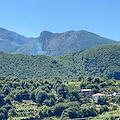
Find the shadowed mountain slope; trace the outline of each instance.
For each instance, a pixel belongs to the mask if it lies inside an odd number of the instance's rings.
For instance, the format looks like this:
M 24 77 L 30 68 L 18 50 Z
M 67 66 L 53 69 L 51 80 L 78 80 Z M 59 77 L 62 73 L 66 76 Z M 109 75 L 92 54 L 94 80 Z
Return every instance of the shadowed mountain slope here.
M 0 28 L 0 50 L 7 52 L 13 53 L 11 52 L 13 52 L 19 48 L 23 45 L 24 45 L 31 41 L 35 39 L 36 38 L 28 38 L 23 36 L 11 31 L 9 31 L 3 28 Z

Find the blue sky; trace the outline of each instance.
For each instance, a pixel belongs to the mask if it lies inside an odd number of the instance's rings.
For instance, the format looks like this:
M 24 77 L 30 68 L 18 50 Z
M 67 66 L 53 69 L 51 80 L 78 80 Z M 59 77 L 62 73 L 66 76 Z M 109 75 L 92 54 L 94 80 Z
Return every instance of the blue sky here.
M 86 30 L 97 34 L 101 36 L 116 40 L 120 40 L 120 32 L 119 34 L 120 28 L 120 0 L 0 0 L 0 16 L 1 14 L 0 21 L 0 27 L 13 31 L 25 36 L 30 37 L 38 37 L 40 33 L 41 32 L 45 30 L 51 31 L 51 32 L 55 33 L 59 33 L 71 30 L 76 30 L 74 31 L 81 30 Z

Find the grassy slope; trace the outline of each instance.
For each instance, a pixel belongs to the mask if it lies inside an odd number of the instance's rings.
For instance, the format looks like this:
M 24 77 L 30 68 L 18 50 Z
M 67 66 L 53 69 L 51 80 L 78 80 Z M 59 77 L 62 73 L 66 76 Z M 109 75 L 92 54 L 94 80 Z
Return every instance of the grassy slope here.
M 39 111 L 37 106 L 36 103 L 30 100 L 25 100 L 21 102 L 23 103 L 19 104 L 20 103 L 16 101 L 12 101 L 14 102 L 12 103 L 17 113 L 18 114 L 14 117 L 10 119 L 14 120 L 18 120 L 25 119 L 32 117 L 35 118 L 33 117 L 39 116 Z

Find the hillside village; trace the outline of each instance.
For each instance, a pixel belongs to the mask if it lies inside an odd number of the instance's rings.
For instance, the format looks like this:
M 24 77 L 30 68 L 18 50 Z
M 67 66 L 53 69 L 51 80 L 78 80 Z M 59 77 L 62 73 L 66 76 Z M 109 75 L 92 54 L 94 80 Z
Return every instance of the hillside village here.
M 91 94 L 91 89 L 81 89 L 81 92 L 84 97 L 86 96 L 91 97 L 92 97 L 93 100 L 97 102 L 98 102 L 98 100 L 104 96 L 111 97 L 111 96 L 120 97 L 120 93 L 113 92 L 115 93 L 111 94 L 105 94 L 99 93 Z
M 91 117 L 95 120 L 96 118 L 102 120 L 105 116 L 112 119 L 113 118 L 117 119 L 119 118 L 120 110 L 120 99 L 119 92 L 120 90 L 119 85 L 120 85 L 119 81 L 117 81 L 113 79 L 108 79 L 97 77 L 88 77 L 84 78 L 80 76 L 76 79 L 69 81 L 64 81 L 58 77 L 55 77 L 55 78 L 51 80 L 41 79 L 27 79 L 23 80 L 16 77 L 2 77 L 1 75 L 0 79 L 1 97 L 0 95 L 1 102 L 0 107 L 1 105 L 0 111 L 4 114 L 0 114 L 0 118 L 4 118 L 6 117 L 11 120 L 21 120 L 28 119 L 26 120 L 43 119 L 50 119 L 54 120 L 55 119 L 60 120 Z

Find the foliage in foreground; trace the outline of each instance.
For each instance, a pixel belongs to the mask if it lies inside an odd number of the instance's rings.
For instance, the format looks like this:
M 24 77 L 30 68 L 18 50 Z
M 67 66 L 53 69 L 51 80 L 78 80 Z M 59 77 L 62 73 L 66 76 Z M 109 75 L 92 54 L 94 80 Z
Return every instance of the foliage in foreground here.
M 83 97 L 81 93 L 81 89 L 84 88 L 91 88 L 92 90 L 92 94 L 99 92 L 101 92 L 107 94 L 111 94 L 114 92 L 118 92 L 120 84 L 119 81 L 117 81 L 113 79 L 106 79 L 98 77 L 87 77 L 85 78 L 81 76 L 78 77 L 78 79 L 74 79 L 69 82 L 56 77 L 55 78 L 50 80 L 44 79 L 38 78 L 40 79 L 29 79 L 23 80 L 16 77 L 5 77 L 1 76 L 0 79 L 0 110 L 0 119 L 5 119 L 9 118 L 14 119 L 27 119 L 29 120 L 37 118 L 44 119 L 51 118 L 58 118 L 62 120 L 69 118 L 74 119 L 72 118 L 77 118 L 90 117 L 90 116 L 94 117 L 106 111 L 110 111 L 111 107 L 110 102 L 119 104 L 120 102 L 120 97 L 116 97 L 112 96 L 111 98 L 105 97 L 101 98 L 96 105 L 93 101 L 90 97 Z M 115 110 L 116 108 L 115 107 L 111 110 Z M 98 103 L 99 107 L 96 107 Z

